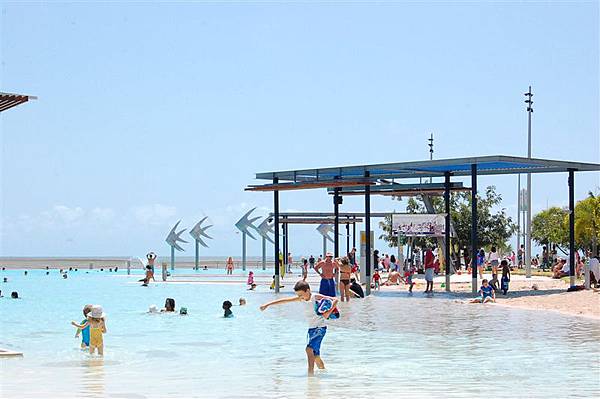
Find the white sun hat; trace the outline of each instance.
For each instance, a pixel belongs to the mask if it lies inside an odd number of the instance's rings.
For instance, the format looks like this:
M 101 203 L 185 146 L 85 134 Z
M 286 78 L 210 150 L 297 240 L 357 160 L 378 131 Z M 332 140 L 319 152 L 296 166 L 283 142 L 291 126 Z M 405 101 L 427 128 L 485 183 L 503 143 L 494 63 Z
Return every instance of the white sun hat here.
M 92 305 L 91 311 L 90 312 L 88 316 L 94 318 L 104 318 L 107 316 L 106 315 L 103 311 L 103 309 L 101 305 Z
M 148 312 L 151 313 L 158 313 L 159 311 L 157 306 L 155 305 L 151 305 L 149 308 Z

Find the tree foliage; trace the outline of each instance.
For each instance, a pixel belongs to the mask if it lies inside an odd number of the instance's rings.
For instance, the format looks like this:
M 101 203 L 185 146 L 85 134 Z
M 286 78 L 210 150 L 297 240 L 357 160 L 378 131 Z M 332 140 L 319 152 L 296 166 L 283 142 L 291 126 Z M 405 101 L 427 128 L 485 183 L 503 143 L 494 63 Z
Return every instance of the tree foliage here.
M 539 245 L 546 245 L 550 247 L 551 245 L 555 244 L 561 247 L 568 245 L 568 210 L 560 207 L 552 207 L 548 209 L 540 212 L 532 218 L 531 233 L 532 239 Z
M 568 247 L 569 241 L 569 211 L 565 208 L 553 207 L 535 214 L 532 220 L 532 239 L 541 245 L 550 245 L 554 244 L 564 248 Z M 575 207 L 575 243 L 577 248 L 587 250 L 594 250 L 597 245 L 600 241 L 600 197 L 596 196 L 591 192 L 587 198 L 578 202 Z

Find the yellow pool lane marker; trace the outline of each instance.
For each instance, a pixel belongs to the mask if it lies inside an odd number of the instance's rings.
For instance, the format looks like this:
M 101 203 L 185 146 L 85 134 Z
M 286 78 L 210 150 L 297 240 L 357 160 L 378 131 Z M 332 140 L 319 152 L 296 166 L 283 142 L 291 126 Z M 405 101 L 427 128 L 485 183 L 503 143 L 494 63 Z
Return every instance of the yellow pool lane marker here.
M 23 353 L 0 348 L 0 357 L 12 357 L 23 356 Z

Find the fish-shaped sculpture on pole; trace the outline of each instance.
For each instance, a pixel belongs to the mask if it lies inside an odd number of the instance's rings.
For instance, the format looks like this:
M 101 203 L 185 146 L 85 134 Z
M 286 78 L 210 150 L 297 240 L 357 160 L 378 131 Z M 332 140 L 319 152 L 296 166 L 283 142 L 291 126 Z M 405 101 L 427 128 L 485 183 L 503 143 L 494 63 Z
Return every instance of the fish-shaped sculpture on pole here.
M 202 236 L 209 239 L 213 239 L 205 231 L 213 225 L 209 225 L 202 228 L 202 223 L 209 217 L 204 217 L 190 230 L 189 234 L 194 238 L 195 242 L 195 270 L 199 270 L 199 244 L 206 248 L 209 246 L 203 241 Z
M 334 242 L 333 238 L 329 236 L 329 233 L 333 232 L 333 228 L 332 225 L 326 224 L 321 224 L 315 229 L 322 235 L 323 239 L 323 255 L 324 257 L 327 252 L 327 241 Z
M 266 270 L 266 242 L 268 241 L 274 245 L 274 240 L 269 236 L 270 232 L 274 234 L 273 224 L 273 217 L 267 216 L 256 228 L 256 230 L 262 239 L 262 270 Z
M 242 233 L 242 270 L 246 271 L 246 236 L 256 239 L 252 234 L 248 228 L 253 228 L 251 229 L 257 230 L 256 226 L 253 225 L 253 222 L 261 218 L 260 216 L 249 218 L 249 215 L 257 208 L 253 208 L 241 217 L 235 225 Z
M 183 239 L 179 236 L 187 229 L 183 229 L 177 233 L 178 224 L 179 225 L 181 221 L 180 219 L 174 226 L 169 233 L 165 241 L 168 243 L 171 248 L 171 270 L 174 270 L 175 260 L 175 248 L 179 251 L 185 251 L 179 244 L 180 242 L 185 243 L 189 243 Z

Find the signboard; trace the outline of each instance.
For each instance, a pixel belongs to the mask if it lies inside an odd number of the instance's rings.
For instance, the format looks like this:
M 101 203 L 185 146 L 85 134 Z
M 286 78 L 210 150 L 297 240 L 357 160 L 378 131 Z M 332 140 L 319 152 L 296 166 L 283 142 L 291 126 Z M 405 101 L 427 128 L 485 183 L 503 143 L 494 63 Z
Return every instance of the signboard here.
M 366 231 L 360 231 L 360 250 L 359 254 L 360 256 L 360 260 L 359 264 L 360 266 L 360 281 L 365 283 L 366 279 L 366 258 L 367 254 L 366 245 L 366 239 L 367 235 Z M 372 256 L 373 247 L 375 246 L 374 233 L 373 231 L 370 232 L 371 246 L 371 252 L 368 256 Z M 371 265 L 371 269 L 374 267 Z M 371 276 L 374 273 L 370 273 Z
M 443 237 L 445 233 L 445 214 L 392 214 L 392 229 L 394 233 L 409 237 L 422 236 L 439 237 Z

